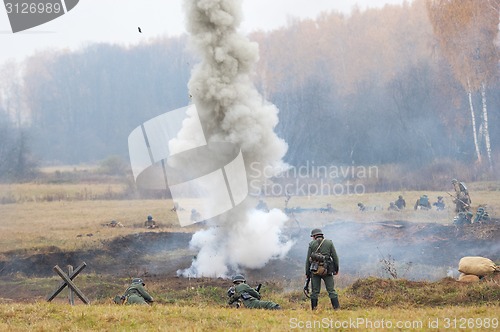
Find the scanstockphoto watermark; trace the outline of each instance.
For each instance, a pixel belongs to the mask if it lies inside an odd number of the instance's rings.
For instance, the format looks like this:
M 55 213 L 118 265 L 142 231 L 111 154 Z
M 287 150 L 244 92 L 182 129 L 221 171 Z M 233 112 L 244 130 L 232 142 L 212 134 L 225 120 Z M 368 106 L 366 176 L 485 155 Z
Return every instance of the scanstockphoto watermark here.
M 392 329 L 399 330 L 417 330 L 428 329 L 437 330 L 441 329 L 448 330 L 461 330 L 474 329 L 497 330 L 499 326 L 499 319 L 495 317 L 434 317 L 423 320 L 418 319 L 414 320 L 395 320 L 382 318 L 378 319 L 373 319 L 362 317 L 352 318 L 341 320 L 326 317 L 318 320 L 300 320 L 292 316 L 289 320 L 289 329 L 330 329 L 334 330 L 345 329 L 379 330 L 380 329 L 388 330 Z
M 251 163 L 248 171 L 250 191 L 255 194 L 267 196 L 282 196 L 286 195 L 299 196 L 344 195 L 361 195 L 365 193 L 366 189 L 366 184 L 379 178 L 379 170 L 377 166 L 357 166 L 317 165 L 313 162 L 308 162 L 297 167 L 293 166 L 278 168 L 270 166 L 263 166 L 257 162 Z M 263 179 L 271 179 L 271 181 L 263 182 Z
M 7 13 L 13 33 L 23 31 L 48 22 L 57 18 L 65 14 L 74 8 L 78 4 L 79 0 L 4 0 L 5 9 Z
M 361 317 L 355 318 L 351 318 L 343 320 L 339 320 L 325 317 L 319 320 L 301 320 L 292 317 L 289 321 L 289 325 L 290 329 L 330 329 L 334 330 L 343 329 L 368 329 L 372 330 L 383 329 L 412 329 L 419 330 L 423 328 L 425 324 L 422 320 L 401 320 L 397 321 L 381 319 L 370 319 Z

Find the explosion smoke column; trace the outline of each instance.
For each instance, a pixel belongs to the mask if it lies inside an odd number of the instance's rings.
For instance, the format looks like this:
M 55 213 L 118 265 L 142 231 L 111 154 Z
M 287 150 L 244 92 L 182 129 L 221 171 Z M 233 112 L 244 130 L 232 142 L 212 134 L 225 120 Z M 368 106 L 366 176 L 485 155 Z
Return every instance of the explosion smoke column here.
M 287 144 L 272 131 L 278 122 L 278 111 L 276 107 L 263 99 L 252 82 L 253 69 L 258 59 L 258 45 L 237 32 L 242 17 L 240 0 L 185 0 L 184 5 L 190 37 L 190 47 L 201 56 L 201 61 L 193 70 L 188 86 L 198 113 L 207 142 L 229 142 L 239 147 L 242 151 L 246 169 L 263 170 L 255 174 L 269 174 L 269 169 L 274 169 L 278 172 L 286 168 L 281 159 L 287 151 Z M 189 269 L 178 271 L 179 275 L 195 277 L 207 276 L 212 277 L 226 277 L 231 272 L 236 272 L 245 268 L 261 268 L 271 259 L 284 257 L 294 243 L 283 236 L 282 229 L 288 217 L 280 210 L 274 209 L 267 213 L 252 209 L 248 199 L 241 204 L 226 213 L 211 220 L 209 228 L 195 233 L 190 243 L 191 247 L 200 251 Z M 189 125 L 194 122 L 186 121 L 176 141 L 170 142 L 171 148 L 175 150 L 175 145 L 183 145 L 182 140 L 190 137 L 190 132 L 196 132 Z M 246 178 L 254 185 L 265 180 L 262 175 L 260 179 Z

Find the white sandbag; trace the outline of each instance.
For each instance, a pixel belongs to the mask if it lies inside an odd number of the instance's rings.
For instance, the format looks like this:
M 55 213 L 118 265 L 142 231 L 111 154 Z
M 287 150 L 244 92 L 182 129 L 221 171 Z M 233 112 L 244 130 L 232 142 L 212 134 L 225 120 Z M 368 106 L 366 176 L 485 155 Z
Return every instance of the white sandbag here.
M 458 270 L 463 273 L 467 275 L 485 276 L 494 272 L 500 270 L 493 261 L 487 258 L 476 256 L 470 256 L 461 258 L 459 262 L 459 266 Z
M 478 276 L 476 275 L 467 274 L 461 273 L 458 279 L 458 281 L 463 282 L 478 282 L 480 280 Z

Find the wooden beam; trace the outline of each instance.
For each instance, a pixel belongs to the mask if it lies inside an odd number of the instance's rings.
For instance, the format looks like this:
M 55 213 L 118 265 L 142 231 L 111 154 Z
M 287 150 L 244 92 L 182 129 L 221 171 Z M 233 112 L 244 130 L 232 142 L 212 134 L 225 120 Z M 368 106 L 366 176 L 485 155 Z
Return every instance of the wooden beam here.
M 54 270 L 67 284 L 77 295 L 85 304 L 90 304 L 90 300 L 84 295 L 72 281 L 69 277 L 60 267 L 56 265 L 54 268 Z
M 72 289 L 70 287 L 68 290 L 68 297 L 69 303 L 70 305 L 74 305 L 74 293 Z M 73 267 L 72 265 L 68 265 L 68 274 L 70 277 L 73 273 Z M 70 278 L 71 280 L 71 277 Z
M 51 294 L 47 297 L 47 301 L 49 302 L 53 300 L 67 285 L 68 284 L 64 281 L 62 282 L 61 282 L 57 289 Z M 79 266 L 77 267 L 69 277 L 72 280 L 87 266 L 85 262 L 84 262 Z

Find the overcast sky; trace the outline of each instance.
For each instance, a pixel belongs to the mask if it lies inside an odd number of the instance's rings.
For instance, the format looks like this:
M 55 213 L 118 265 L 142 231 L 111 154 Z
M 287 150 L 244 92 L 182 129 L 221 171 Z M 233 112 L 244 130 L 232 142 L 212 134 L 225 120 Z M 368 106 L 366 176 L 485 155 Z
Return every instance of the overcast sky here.
M 39 50 L 50 49 L 61 49 L 65 48 L 74 49 L 96 42 L 102 42 L 132 45 L 160 36 L 175 36 L 185 33 L 185 22 L 182 7 L 183 0 L 80 0 L 77 6 L 66 14 L 54 20 L 22 32 L 12 33 L 6 10 L 0 6 L 0 64 L 9 59 L 21 60 Z M 241 27 L 242 32 L 246 33 L 256 30 L 271 30 L 285 25 L 290 18 L 315 18 L 320 12 L 336 10 L 348 14 L 353 7 L 357 5 L 362 10 L 368 7 L 381 7 L 385 4 L 400 4 L 405 0 L 243 0 L 243 21 Z M 137 32 L 139 25 L 144 33 Z

